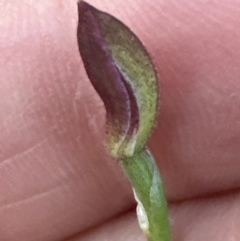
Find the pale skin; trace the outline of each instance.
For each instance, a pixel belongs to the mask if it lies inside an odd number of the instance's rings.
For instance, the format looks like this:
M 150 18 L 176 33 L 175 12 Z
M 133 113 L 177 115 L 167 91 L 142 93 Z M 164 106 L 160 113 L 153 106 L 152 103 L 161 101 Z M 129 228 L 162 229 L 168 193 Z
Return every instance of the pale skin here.
M 76 37 L 77 12 L 76 1 L 49 0 L 37 1 L 22 1 L 8 0 L 1 4 L 0 19 L 0 97 L 0 241 L 101 241 L 112 240 L 119 241 L 146 240 L 138 226 L 135 214 L 135 204 L 130 186 L 117 162 L 107 154 L 103 142 L 104 135 L 105 113 L 102 102 L 92 87 L 85 73 L 78 51 Z M 158 124 L 149 141 L 149 147 L 157 160 L 162 174 L 170 207 L 173 241 L 231 241 L 240 240 L 240 196 L 239 192 L 240 180 L 240 67 L 240 4 L 238 0 L 203 1 L 199 0 L 191 1 L 149 1 L 145 0 L 119 1 L 90 0 L 89 3 L 118 17 L 134 31 L 144 43 L 153 58 L 160 75 L 161 93 L 161 112 L 158 117 Z

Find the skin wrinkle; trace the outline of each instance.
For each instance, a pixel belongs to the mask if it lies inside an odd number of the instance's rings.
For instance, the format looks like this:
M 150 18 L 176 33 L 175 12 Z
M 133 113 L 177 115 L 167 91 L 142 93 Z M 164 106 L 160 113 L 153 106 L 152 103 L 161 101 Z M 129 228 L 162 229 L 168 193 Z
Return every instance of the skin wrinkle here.
M 93 132 L 94 133 L 97 135 L 98 134 L 100 134 L 99 127 L 99 119 L 98 121 L 97 116 L 94 115 L 88 111 L 88 109 L 87 105 L 83 105 L 85 106 L 85 110 L 86 116 L 88 119 L 88 123 L 90 128 Z
M 31 202 L 35 202 L 39 199 L 43 198 L 43 197 L 45 198 L 46 196 L 54 194 L 54 193 L 60 191 L 58 190 L 62 189 L 62 186 L 58 186 L 54 187 L 51 187 L 51 189 L 43 191 L 40 192 L 32 195 L 28 197 L 25 197 L 19 200 L 10 202 L 6 204 L 1 205 L 0 208 L 0 213 L 4 210 L 15 207 L 20 207 L 18 206 L 29 204 Z M 68 184 L 64 184 L 65 186 Z
M 24 148 L 23 148 L 16 153 L 12 154 L 11 156 L 5 157 L 0 162 L 0 169 L 4 167 L 4 165 L 8 165 L 14 161 L 16 159 L 22 156 L 23 155 L 25 155 L 35 150 L 35 148 L 38 148 L 52 136 L 54 132 L 57 128 L 57 124 L 47 131 L 48 134 L 40 140 L 38 140 L 34 143 L 31 144 L 31 145 Z
M 34 95 L 34 92 L 30 99 L 29 97 L 28 99 L 24 104 L 22 100 L 21 103 L 22 101 L 22 106 L 21 110 L 20 108 L 16 110 L 15 110 L 14 114 L 12 113 L 4 119 L 4 122 L 7 123 L 14 119 L 23 119 L 23 116 L 29 112 L 32 108 L 32 106 L 36 100 L 37 96 L 36 92 Z
M 79 105 L 81 104 L 85 114 L 86 119 L 90 129 L 91 129 L 96 136 L 100 135 L 104 128 L 105 123 L 105 119 L 101 117 L 105 116 L 105 111 L 103 103 L 98 95 L 96 95 L 95 91 L 93 88 L 89 91 L 92 93 L 88 96 L 90 97 L 85 96 L 85 92 L 81 90 L 89 87 L 87 87 L 88 82 L 84 82 L 87 83 L 83 86 L 79 81 L 77 85 L 75 92 L 72 99 L 72 106 L 75 119 L 76 117 L 76 122 L 79 122 L 82 117 L 82 113 L 79 112 Z M 91 112 L 89 106 L 96 106 L 97 109 L 101 109 L 104 114 L 104 115 L 99 115 L 99 113 L 95 112 Z M 84 139 L 80 135 L 76 137 L 76 138 L 79 144 Z M 85 102 L 81 103 L 81 98 L 87 98 Z
M 39 160 L 35 158 L 34 162 L 38 163 L 42 169 L 44 169 L 46 173 L 49 173 L 44 178 L 51 177 L 51 180 L 56 180 L 56 181 L 52 183 L 56 186 L 50 188 L 50 190 L 58 188 L 62 188 L 62 192 L 64 191 L 65 193 L 69 192 L 69 184 L 73 182 L 72 177 L 73 179 L 73 174 L 72 170 L 69 174 L 68 170 L 70 170 L 68 163 L 67 165 L 68 169 L 64 168 L 64 170 L 59 166 L 58 165 L 57 169 L 51 171 L 51 169 L 45 165 Z M 32 171 L 30 163 L 24 163 L 24 166 L 23 164 L 19 167 L 29 176 L 31 176 L 31 181 L 35 181 L 33 182 L 39 181 L 39 176 L 33 172 Z M 14 191 L 18 194 L 16 195 L 15 193 L 15 199 L 19 198 L 21 195 L 18 190 Z M 44 186 L 42 188 L 46 189 L 46 185 L 42 185 Z M 31 196 L 34 196 L 40 194 L 38 193 L 33 195 Z M 0 201 L 2 206 L 4 204 Z M 15 204 L 15 202 L 17 203 L 19 201 L 14 201 Z M 4 205 L 8 207 L 8 204 Z M 40 177 L 41 179 L 44 177 Z M 29 199 L 31 198 L 27 198 L 25 199 Z M 66 167 L 66 165 L 63 166 Z M 51 185 L 51 183 L 48 184 Z
M 67 174 L 67 170 L 66 170 L 63 172 L 60 165 L 59 167 L 58 165 L 57 169 L 53 170 L 52 170 L 41 162 L 41 160 L 37 160 L 38 164 L 49 174 L 48 176 L 52 178 L 54 178 L 52 179 L 57 181 L 55 182 L 62 184 L 60 185 L 64 186 L 64 182 L 69 182 L 71 174 Z M 55 156 L 57 155 L 53 156 L 52 160 L 56 161 L 57 160 L 57 156 Z M 71 171 L 73 170 L 69 168 L 69 165 L 66 166 L 68 166 L 68 170 L 72 170 Z M 59 169 L 60 171 L 60 176 L 58 173 Z M 56 149 L 56 144 L 55 147 Z M 72 172 L 71 173 L 72 175 Z

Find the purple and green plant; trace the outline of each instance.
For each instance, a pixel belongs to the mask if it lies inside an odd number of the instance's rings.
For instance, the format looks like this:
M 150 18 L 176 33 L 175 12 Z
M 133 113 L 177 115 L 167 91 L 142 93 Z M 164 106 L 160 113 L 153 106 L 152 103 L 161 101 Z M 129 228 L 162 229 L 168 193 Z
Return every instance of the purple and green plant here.
M 106 111 L 106 145 L 110 154 L 114 157 L 119 160 L 124 171 L 131 183 L 137 203 L 137 214 L 140 226 L 147 237 L 149 241 L 170 241 L 170 234 L 167 205 L 162 182 L 158 167 L 146 144 L 154 126 L 158 108 L 158 97 L 157 74 L 151 59 L 144 46 L 132 31 L 120 21 L 108 14 L 98 10 L 87 3 L 83 1 L 78 1 L 78 7 L 79 19 L 77 31 L 77 35 L 79 50 L 88 76 L 93 86 L 103 101 Z

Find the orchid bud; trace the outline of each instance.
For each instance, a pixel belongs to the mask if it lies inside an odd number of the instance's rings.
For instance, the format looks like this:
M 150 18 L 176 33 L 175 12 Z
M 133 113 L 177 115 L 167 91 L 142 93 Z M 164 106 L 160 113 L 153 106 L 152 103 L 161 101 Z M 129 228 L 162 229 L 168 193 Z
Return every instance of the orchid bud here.
M 156 72 L 149 56 L 143 45 L 133 32 L 121 22 L 109 14 L 100 11 L 83 1 L 78 2 L 79 20 L 77 33 L 79 49 L 87 74 L 92 84 L 104 103 L 106 110 L 107 146 L 112 156 L 119 158 L 130 156 L 139 151 L 144 147 L 152 129 L 155 121 L 157 110 L 157 77 Z

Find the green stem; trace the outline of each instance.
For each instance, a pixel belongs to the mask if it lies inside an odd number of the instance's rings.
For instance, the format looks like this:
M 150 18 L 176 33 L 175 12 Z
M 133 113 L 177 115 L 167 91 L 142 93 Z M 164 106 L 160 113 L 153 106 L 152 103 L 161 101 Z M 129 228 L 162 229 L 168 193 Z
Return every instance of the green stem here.
M 135 154 L 131 157 L 128 157 L 121 160 L 122 167 L 131 182 L 135 195 L 135 197 L 138 203 L 137 211 L 139 222 L 141 227 L 145 233 L 149 241 L 170 241 L 170 232 L 168 219 L 168 215 L 167 204 L 161 179 L 158 167 L 153 157 L 148 149 L 144 149 L 140 152 Z

